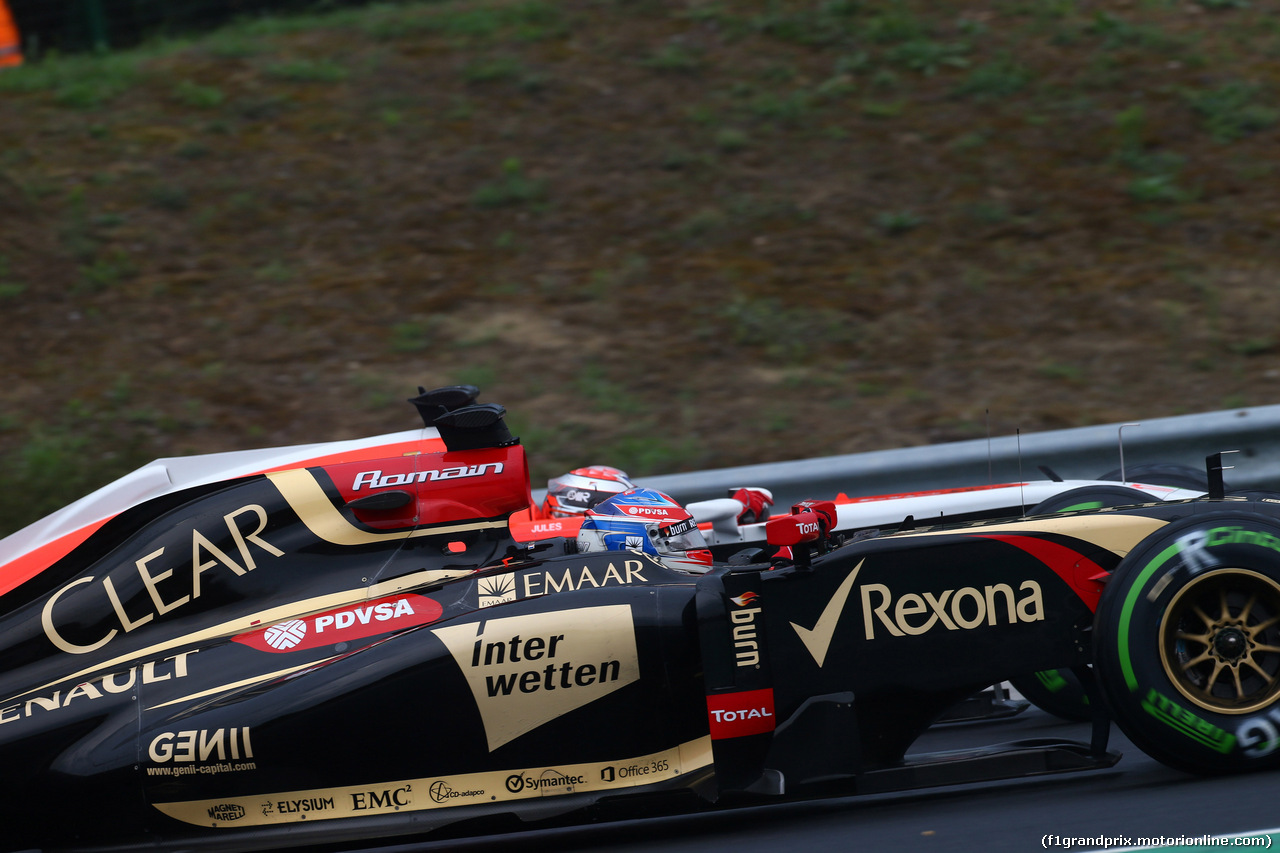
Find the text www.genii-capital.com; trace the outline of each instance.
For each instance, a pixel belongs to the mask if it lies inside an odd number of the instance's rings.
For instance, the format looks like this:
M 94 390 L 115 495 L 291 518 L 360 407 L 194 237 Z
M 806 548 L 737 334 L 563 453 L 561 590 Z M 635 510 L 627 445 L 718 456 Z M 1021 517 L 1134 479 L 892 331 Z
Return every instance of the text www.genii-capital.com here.
M 181 765 L 150 767 L 146 768 L 148 775 L 157 776 L 210 775 L 256 769 L 256 762 L 238 763 L 221 762 L 216 764 L 200 765 Z

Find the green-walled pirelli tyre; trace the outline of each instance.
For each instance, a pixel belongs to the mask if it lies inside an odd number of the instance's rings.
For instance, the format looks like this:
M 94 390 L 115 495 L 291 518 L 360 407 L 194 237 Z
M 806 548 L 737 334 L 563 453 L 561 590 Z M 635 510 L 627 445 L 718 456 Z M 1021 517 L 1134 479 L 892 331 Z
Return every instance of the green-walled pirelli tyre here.
M 1010 678 L 1009 683 L 1032 705 L 1052 715 L 1071 721 L 1087 721 L 1091 719 L 1091 710 L 1084 688 L 1073 672 L 1066 668 L 1046 670 L 1029 675 Z
M 1102 693 L 1116 722 L 1135 744 L 1156 759 L 1171 766 L 1198 773 L 1224 773 L 1280 766 L 1280 524 L 1261 515 L 1223 510 L 1172 523 L 1141 543 L 1118 567 L 1101 598 L 1095 621 L 1094 664 Z
M 1033 507 L 1030 512 L 1031 516 L 1061 512 L 1143 504 L 1156 500 L 1149 494 L 1140 490 L 1121 485 L 1090 485 L 1069 490 L 1050 497 Z

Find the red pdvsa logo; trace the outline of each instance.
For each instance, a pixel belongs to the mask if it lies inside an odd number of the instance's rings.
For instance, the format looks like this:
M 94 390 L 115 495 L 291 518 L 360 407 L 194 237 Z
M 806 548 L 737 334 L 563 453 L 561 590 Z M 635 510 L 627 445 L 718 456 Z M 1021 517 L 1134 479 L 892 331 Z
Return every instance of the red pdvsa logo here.
M 774 713 L 774 699 L 772 687 L 756 690 L 708 696 L 707 702 L 710 733 L 713 740 L 733 738 L 766 733 L 774 730 L 776 723 Z
M 235 641 L 262 651 L 278 653 L 305 650 L 364 638 L 436 621 L 443 613 L 442 605 L 432 599 L 415 594 L 401 594 L 368 601 L 276 624 L 235 637 Z

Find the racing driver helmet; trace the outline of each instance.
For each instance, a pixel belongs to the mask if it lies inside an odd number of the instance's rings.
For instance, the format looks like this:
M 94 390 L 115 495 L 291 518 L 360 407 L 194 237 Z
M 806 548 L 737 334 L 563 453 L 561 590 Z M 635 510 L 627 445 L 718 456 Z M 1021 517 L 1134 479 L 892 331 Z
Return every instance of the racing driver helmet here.
M 694 518 L 681 506 L 666 494 L 651 489 L 637 488 L 612 496 L 587 511 L 577 537 L 579 552 L 588 553 L 609 550 L 633 550 L 653 555 L 669 568 L 687 572 L 702 573 L 712 569 L 712 556 Z
M 542 507 L 544 517 L 559 518 L 580 516 L 607 498 L 635 487 L 625 472 L 611 466 L 590 466 L 577 469 L 548 481 L 548 489 Z

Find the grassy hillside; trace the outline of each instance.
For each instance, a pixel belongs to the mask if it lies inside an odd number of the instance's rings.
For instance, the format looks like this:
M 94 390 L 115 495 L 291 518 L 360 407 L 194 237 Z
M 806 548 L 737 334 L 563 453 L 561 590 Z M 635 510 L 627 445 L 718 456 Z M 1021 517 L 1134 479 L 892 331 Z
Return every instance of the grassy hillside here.
M 0 363 L 1 531 L 14 528 L 129 467 L 158 456 L 340 438 L 413 426 L 416 415 L 402 401 L 420 384 L 478 383 L 484 401 L 505 403 L 535 462 L 535 478 L 594 461 L 657 473 L 977 437 L 1056 428 L 1275 402 L 1280 384 L 1280 15 L 1271 4 L 1236 0 L 705 2 L 701 0 L 471 0 L 394 4 L 238 24 L 206 36 L 98 57 L 55 58 L 0 75 Z

